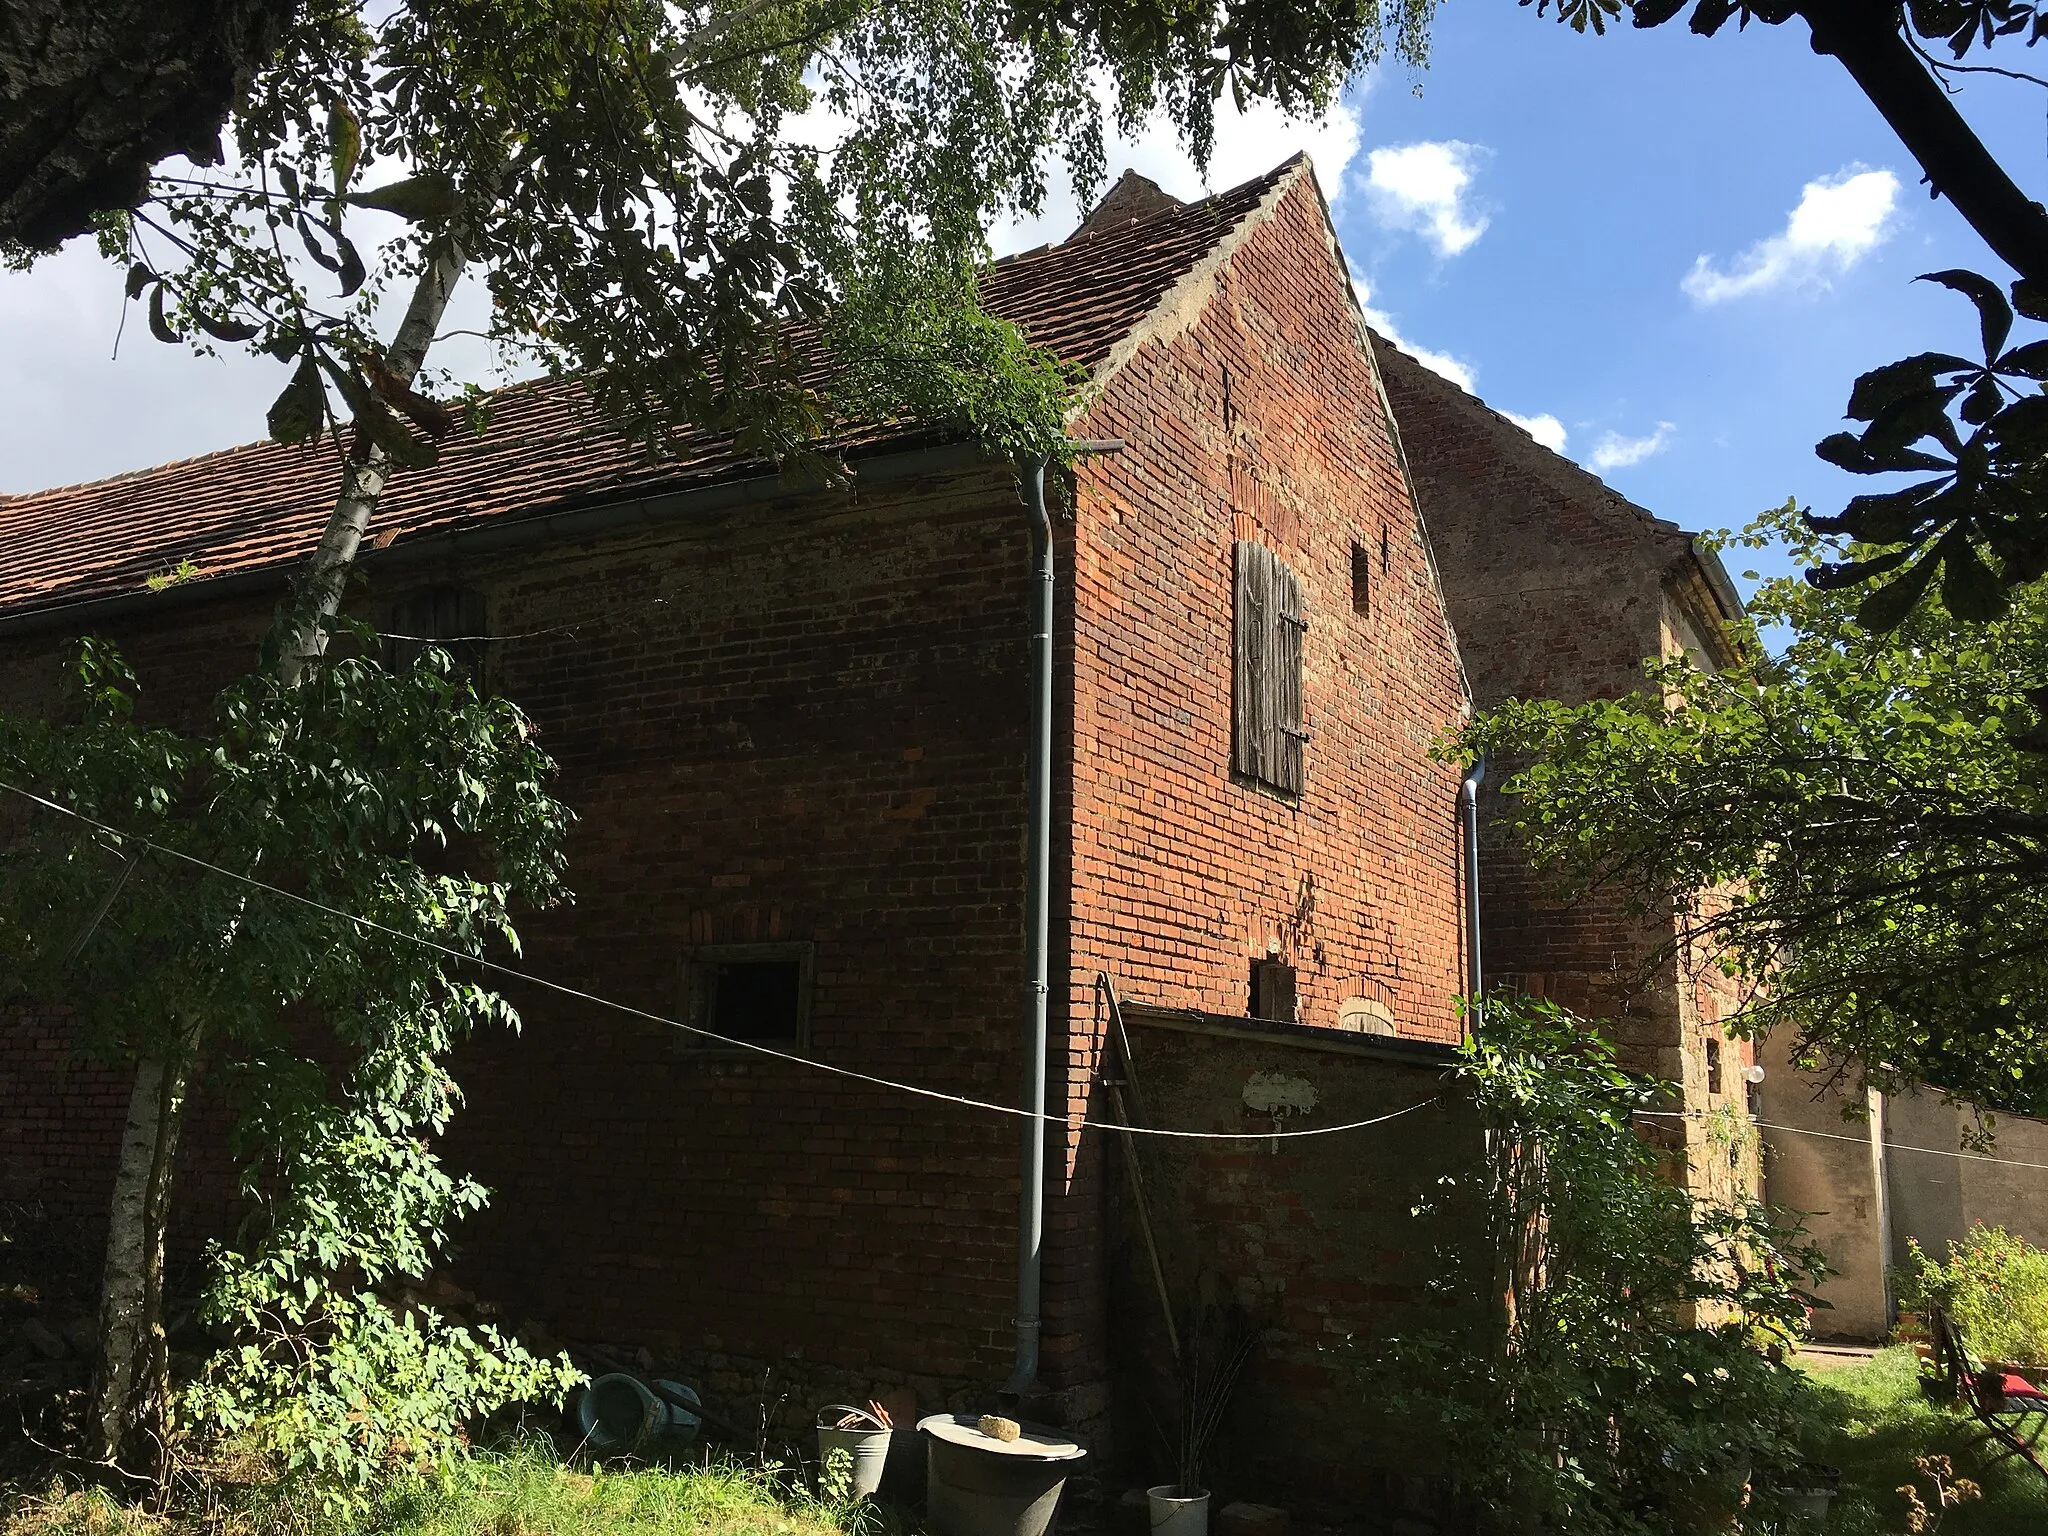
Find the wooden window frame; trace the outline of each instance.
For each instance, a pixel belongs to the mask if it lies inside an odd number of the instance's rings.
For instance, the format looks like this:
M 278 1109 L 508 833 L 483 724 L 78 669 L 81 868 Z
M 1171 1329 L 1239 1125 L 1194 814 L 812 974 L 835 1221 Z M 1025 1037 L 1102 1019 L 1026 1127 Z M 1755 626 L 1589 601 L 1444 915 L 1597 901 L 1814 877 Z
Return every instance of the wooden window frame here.
M 795 961 L 797 968 L 797 1019 L 795 1036 L 760 1040 L 751 1043 L 798 1053 L 809 1053 L 811 1042 L 812 1003 L 816 945 L 808 941 L 779 941 L 762 943 L 703 944 L 685 949 L 681 959 L 679 992 L 681 1021 L 698 1029 L 713 1029 L 716 966 L 731 964 Z M 678 1051 L 694 1056 L 717 1055 L 736 1057 L 754 1055 L 745 1045 L 730 1045 L 682 1030 L 676 1031 Z
M 1241 779 L 1297 800 L 1306 788 L 1306 747 L 1311 737 L 1305 722 L 1304 641 L 1308 626 L 1300 580 L 1273 550 L 1253 541 L 1238 540 L 1233 552 L 1233 594 L 1234 600 L 1233 771 Z
M 415 586 L 395 596 L 387 605 L 383 659 L 387 670 L 406 670 L 429 645 L 438 645 L 450 653 L 461 672 L 470 678 L 479 693 L 485 692 L 485 670 L 488 662 L 489 602 L 483 591 L 454 582 L 431 582 Z

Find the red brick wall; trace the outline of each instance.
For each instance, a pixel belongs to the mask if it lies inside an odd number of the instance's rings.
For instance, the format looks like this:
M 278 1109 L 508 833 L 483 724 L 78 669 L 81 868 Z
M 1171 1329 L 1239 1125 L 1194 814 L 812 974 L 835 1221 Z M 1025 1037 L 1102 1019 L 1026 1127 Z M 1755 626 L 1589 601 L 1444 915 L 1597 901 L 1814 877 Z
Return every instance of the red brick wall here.
M 1334 1028 L 1342 999 L 1360 995 L 1389 1009 L 1402 1035 L 1454 1041 L 1461 960 L 1455 769 L 1428 761 L 1427 747 L 1463 708 L 1455 657 L 1426 554 L 1314 184 L 1300 178 L 1186 309 L 1132 357 L 1076 429 L 1080 436 L 1126 438 L 1127 451 L 1082 466 L 1072 542 L 1072 886 L 1065 993 L 1073 1026 L 1066 1073 L 1067 1109 L 1109 1117 L 1093 1086 L 1102 1022 L 1092 993 L 1098 970 L 1142 1002 L 1242 1016 L 1248 1010 L 1249 967 L 1274 941 L 1298 969 L 1300 1021 Z M 1233 540 L 1267 542 L 1300 576 L 1310 627 L 1304 641 L 1308 778 L 1298 804 L 1232 776 Z M 1108 1321 L 1090 1233 L 1099 1219 L 1104 1147 L 1093 1137 L 1069 1147 L 1067 1193 L 1052 1206 L 1048 1362 L 1066 1383 L 1103 1355 Z M 1372 552 L 1374 600 L 1370 618 L 1352 614 L 1352 545 Z
M 362 609 L 419 581 L 456 579 L 485 593 L 495 631 L 490 682 L 529 710 L 562 770 L 556 790 L 579 815 L 568 844 L 575 903 L 521 923 L 531 973 L 665 1016 L 681 1011 L 682 951 L 692 943 L 792 939 L 816 945 L 811 1044 L 821 1061 L 977 1098 L 1015 1099 L 1026 642 L 1025 521 L 1007 468 L 686 518 L 663 532 L 380 573 Z M 529 988 L 515 988 L 525 1032 L 474 1042 L 456 1064 L 468 1097 L 446 1151 L 496 1191 L 491 1208 L 460 1229 L 461 1271 L 506 1308 L 570 1336 L 651 1345 L 663 1359 L 723 1363 L 722 1388 L 736 1392 L 767 1361 L 799 1379 L 918 1385 L 927 1406 L 1006 1375 L 1013 1311 L 1016 1123 L 777 1063 L 685 1053 L 672 1030 Z M 103 1206 L 124 1093 L 108 1072 L 64 1077 L 62 1028 L 38 1019 L 0 1032 L 0 1184 L 75 1199 L 83 1215 Z M 221 682 L 252 662 L 264 604 L 174 608 L 161 622 L 114 626 L 141 674 L 150 713 L 191 719 Z M 0 692 L 20 707 L 47 706 L 53 638 L 10 641 L 0 663 Z

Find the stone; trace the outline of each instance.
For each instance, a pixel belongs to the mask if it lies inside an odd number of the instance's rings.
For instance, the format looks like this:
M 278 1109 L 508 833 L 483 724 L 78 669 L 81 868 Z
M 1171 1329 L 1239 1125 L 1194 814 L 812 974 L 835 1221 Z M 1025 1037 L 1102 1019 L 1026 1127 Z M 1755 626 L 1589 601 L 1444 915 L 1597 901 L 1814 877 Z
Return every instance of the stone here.
M 1285 1536 L 1290 1524 L 1288 1511 L 1274 1506 L 1239 1501 L 1225 1505 L 1215 1518 L 1215 1536 Z
M 89 1315 L 80 1315 L 65 1323 L 59 1331 L 61 1336 L 73 1351 L 81 1356 L 90 1357 L 97 1353 L 99 1341 L 99 1332 L 96 1320 Z
M 39 1320 L 32 1318 L 21 1324 L 20 1335 L 43 1357 L 50 1360 L 62 1359 L 68 1352 L 68 1346 L 62 1338 Z

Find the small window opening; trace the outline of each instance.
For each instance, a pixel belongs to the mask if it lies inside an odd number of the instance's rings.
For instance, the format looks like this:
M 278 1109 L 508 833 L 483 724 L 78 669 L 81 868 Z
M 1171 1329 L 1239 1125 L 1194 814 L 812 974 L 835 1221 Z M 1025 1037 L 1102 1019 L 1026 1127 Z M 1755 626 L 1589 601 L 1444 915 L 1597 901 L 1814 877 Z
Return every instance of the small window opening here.
M 1277 959 L 1254 960 L 1251 967 L 1250 1016 L 1262 1020 L 1291 1023 L 1296 1021 L 1296 970 L 1290 963 Z
M 1372 556 L 1368 546 L 1356 543 L 1352 546 L 1351 559 L 1351 600 L 1353 614 L 1363 617 L 1371 617 Z
M 809 944 L 777 944 L 713 946 L 695 951 L 686 962 L 686 1022 L 727 1040 L 800 1046 L 808 1040 L 811 958 Z M 720 1041 L 687 1035 L 680 1043 L 685 1049 L 720 1050 Z
M 1388 530 L 1383 526 L 1380 532 L 1380 558 L 1382 570 L 1386 570 L 1390 562 L 1390 543 Z
M 799 1023 L 799 966 L 795 960 L 729 962 L 713 966 L 710 981 L 709 1027 L 715 1034 L 751 1041 L 796 1039 Z
M 391 605 L 385 626 L 384 659 L 389 670 L 408 670 L 431 645 L 448 651 L 461 672 L 473 679 L 481 679 L 488 631 L 486 602 L 480 591 L 439 583 L 404 594 Z
M 1707 1092 L 1711 1095 L 1719 1095 L 1722 1091 L 1722 1070 L 1720 1041 L 1710 1039 L 1705 1042 Z

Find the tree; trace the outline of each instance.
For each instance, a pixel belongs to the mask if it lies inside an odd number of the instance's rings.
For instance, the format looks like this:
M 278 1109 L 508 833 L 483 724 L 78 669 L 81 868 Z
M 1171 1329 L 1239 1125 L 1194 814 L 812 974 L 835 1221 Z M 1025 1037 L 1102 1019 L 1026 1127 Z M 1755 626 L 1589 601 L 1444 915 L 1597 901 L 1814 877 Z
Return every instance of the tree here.
M 1984 362 L 1933 351 L 1873 370 L 1857 381 L 1846 413 L 1863 428 L 1826 437 L 1816 449 L 1822 458 L 1858 475 L 1930 475 L 1908 488 L 1858 495 L 1838 514 L 1810 519 L 1814 532 L 1843 535 L 1861 546 L 1855 554 L 1810 565 L 1808 578 L 1823 585 L 1855 586 L 1881 581 L 1867 596 L 1860 621 L 1888 629 L 1940 582 L 1943 605 L 1958 620 L 1985 619 L 2004 612 L 2014 590 L 2048 575 L 2048 403 L 2039 386 L 2048 375 L 2048 340 L 2006 349 L 2015 311 L 2031 321 L 2048 320 L 2048 210 L 2024 192 L 1973 131 L 1952 98 L 1960 80 L 1993 77 L 2046 89 L 2048 80 L 2000 65 L 1964 61 L 1974 50 L 2036 44 L 2048 35 L 2048 8 L 2017 0 L 1626 0 L 1635 27 L 1661 27 L 1689 9 L 1692 31 L 1712 37 L 1728 25 L 1806 23 L 1815 53 L 1836 58 L 1917 160 L 1934 195 L 1946 197 L 2012 273 L 2009 306 L 1999 283 L 1978 273 L 1951 270 L 1929 276 L 1972 297 L 1981 312 Z M 1623 13 L 1624 0 L 1555 0 L 1560 21 L 1598 34 Z M 1545 12 L 1554 0 L 1518 0 Z
M 82 643 L 69 719 L 54 724 L 0 719 L 0 779 L 44 801 L 0 853 L 0 953 L 10 1001 L 69 1006 L 88 1054 L 137 1067 L 103 1278 L 102 1349 L 87 1434 L 98 1456 L 158 1467 L 169 1426 L 163 1305 L 164 1239 L 182 1108 L 198 1073 L 232 1110 L 246 1217 L 236 1240 L 214 1250 L 213 1320 L 235 1327 L 239 1343 L 209 1379 L 198 1406 L 225 1425 L 258 1430 L 289 1465 L 346 1486 L 401 1454 L 430 1458 L 446 1451 L 462 1407 L 560 1391 L 563 1375 L 495 1339 L 392 1313 L 374 1293 L 394 1276 L 427 1273 L 452 1221 L 484 1200 L 477 1185 L 444 1172 L 430 1147 L 460 1098 L 444 1062 L 454 1040 L 477 1026 L 517 1024 L 511 1006 L 462 962 L 515 939 L 513 913 L 558 899 L 568 813 L 546 790 L 552 768 L 514 705 L 479 698 L 442 651 L 395 674 L 362 657 L 321 664 L 289 683 L 260 672 L 225 691 L 203 736 L 142 726 L 133 719 L 134 678 L 103 642 Z
M 1646 688 L 1625 698 L 1577 704 L 1513 700 L 1474 721 L 1453 751 L 1523 764 L 1505 783 L 1504 820 L 1526 851 L 1570 891 L 1614 890 L 1638 910 L 1679 911 L 1677 950 L 1696 966 L 1717 965 L 1746 984 L 1735 1030 L 1793 1029 L 1802 1054 L 1891 1088 L 1927 1082 L 1992 1107 L 2040 1113 L 2048 1104 L 2048 588 L 2023 587 L 2002 619 L 1960 627 L 1933 595 L 1885 632 L 1865 628 L 1849 593 L 1788 577 L 1763 582 L 1751 606 L 1753 624 L 1790 632 L 1784 654 L 1743 670 L 1713 673 L 1684 657 L 1646 662 Z M 1866 552 L 1812 531 L 1789 504 L 1747 530 L 1749 545 L 1787 541 L 1808 573 Z
M 219 159 L 219 135 L 234 100 L 296 12 L 296 0 L 118 0 L 88 6 L 57 0 L 10 0 L 0 8 L 0 245 L 49 246 L 86 231 L 94 214 L 132 206 L 144 196 L 150 166 L 173 153 L 197 160 Z

